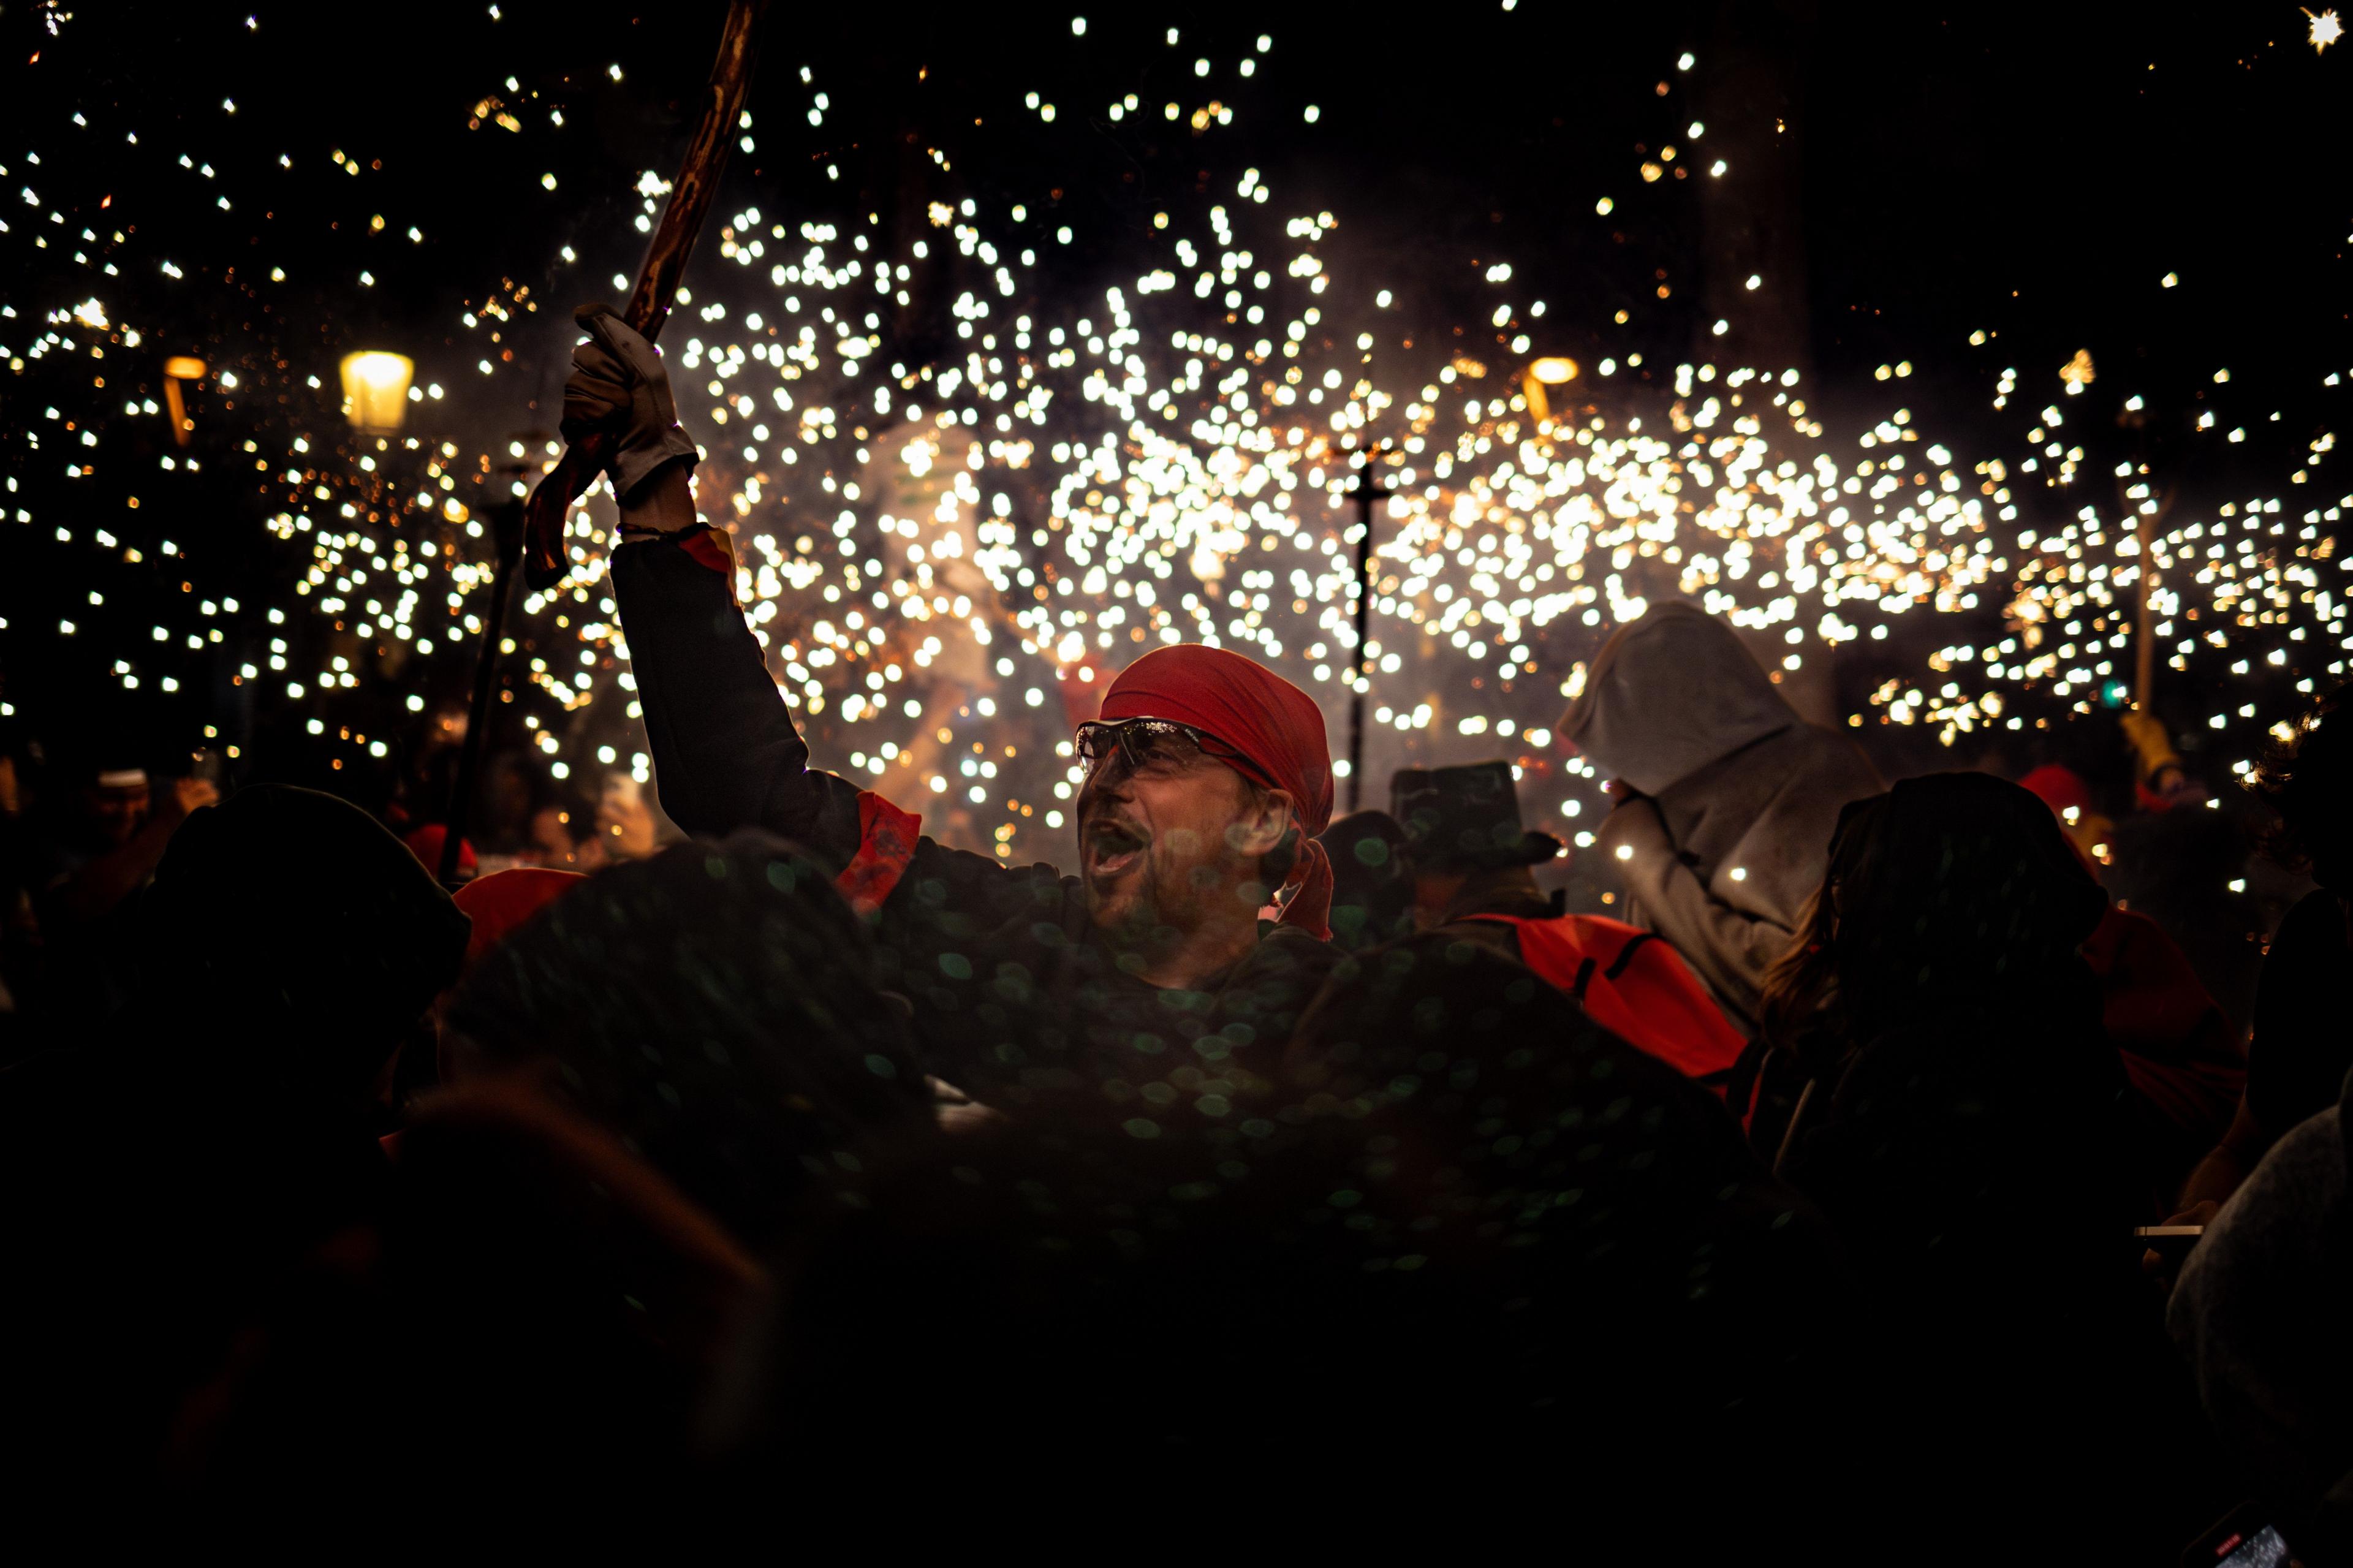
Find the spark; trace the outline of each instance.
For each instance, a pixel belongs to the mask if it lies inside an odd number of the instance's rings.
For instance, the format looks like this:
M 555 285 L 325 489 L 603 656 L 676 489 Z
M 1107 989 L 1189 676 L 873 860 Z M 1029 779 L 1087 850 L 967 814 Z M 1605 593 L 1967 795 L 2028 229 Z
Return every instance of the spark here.
M 2140 553 L 2150 477 L 2123 475 L 2116 504 L 2082 493 L 2089 455 L 2046 405 L 2017 453 L 1966 458 L 1897 405 L 1832 431 L 1794 370 L 1611 357 L 1579 364 L 1546 349 L 1577 331 L 1511 300 L 1512 263 L 1482 257 L 1489 303 L 1443 362 L 1407 357 L 1389 279 L 1357 278 L 1333 251 L 1341 216 L 1297 210 L 1253 167 L 1132 226 L 1150 247 L 1121 281 L 1079 296 L 1047 287 L 1038 254 L 1078 235 L 1039 224 L 1045 192 L 931 201 L 923 227 L 886 252 L 860 211 L 715 215 L 717 268 L 681 293 L 664 348 L 681 409 L 705 447 L 697 504 L 735 536 L 738 604 L 818 759 L 928 811 L 927 829 L 1002 858 L 1047 854 L 1077 784 L 1066 737 L 1119 668 L 1149 647 L 1192 639 L 1245 650 L 1321 698 L 1336 726 L 1359 651 L 1369 658 L 1379 763 L 1459 760 L 1470 742 L 1522 767 L 1534 807 L 1579 818 L 1609 807 L 1588 769 L 1551 752 L 1549 727 L 1609 632 L 1665 595 L 1683 595 L 1771 647 L 1777 679 L 1856 644 L 1941 645 L 1870 695 L 1847 721 L 1926 726 L 1945 742 L 2088 713 L 2123 668 L 2143 570 L 2170 668 L 2239 680 L 2341 671 L 2348 600 L 2334 539 L 2345 508 L 2259 496 L 2166 514 Z M 362 700 L 363 675 L 397 676 L 406 694 L 459 687 L 492 582 L 481 510 L 554 460 L 553 444 L 487 438 L 437 413 L 445 388 L 427 377 L 401 437 L 357 437 L 334 414 L 313 367 L 259 354 L 224 368 L 217 386 L 289 414 L 250 425 L 243 453 L 283 583 L 236 676 L 321 711 Z M 570 575 L 524 605 L 510 656 L 525 726 L 555 764 L 648 777 L 640 710 L 595 514 L 573 515 Z M 1 360 L 20 377 L 163 336 L 78 286 L 32 327 L 0 314 Z M 511 343 L 543 310 L 529 288 L 503 279 L 467 305 L 459 358 L 494 391 L 516 374 Z M 119 396 L 23 423 L 27 464 L 72 445 L 77 484 L 152 407 Z M 1353 472 L 1381 448 L 1370 642 L 1356 647 Z M 58 533 L 135 566 L 140 551 L 59 510 Z M 1234 103 L 1168 105 L 1206 139 L 1248 119 Z M 650 172 L 611 192 L 651 225 L 670 184 Z M 2315 484 L 2336 443 L 2317 432 L 2288 483 Z M 2069 395 L 2094 381 L 2088 350 L 2056 374 Z M 1878 374 L 1891 398 L 1915 374 L 1908 359 Z M 2216 727 L 2245 723 L 2242 698 L 2217 704 Z M 197 473 L 183 449 L 164 448 L 162 474 Z M 172 626 L 155 655 L 183 647 L 190 629 Z M 813 117 L 832 107 L 805 71 Z M 2023 395 L 2004 371 L 1995 408 Z

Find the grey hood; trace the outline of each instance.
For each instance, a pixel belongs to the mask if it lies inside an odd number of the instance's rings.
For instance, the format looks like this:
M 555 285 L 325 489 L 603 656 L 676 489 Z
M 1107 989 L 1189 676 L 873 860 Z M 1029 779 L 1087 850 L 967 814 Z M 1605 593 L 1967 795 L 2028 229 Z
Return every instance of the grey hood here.
M 1585 687 L 1561 720 L 1560 731 L 1606 775 L 1622 780 L 1641 795 L 1654 795 L 1738 750 L 1802 723 L 1731 628 L 1688 603 L 1667 600 L 1614 633 L 1593 660 Z

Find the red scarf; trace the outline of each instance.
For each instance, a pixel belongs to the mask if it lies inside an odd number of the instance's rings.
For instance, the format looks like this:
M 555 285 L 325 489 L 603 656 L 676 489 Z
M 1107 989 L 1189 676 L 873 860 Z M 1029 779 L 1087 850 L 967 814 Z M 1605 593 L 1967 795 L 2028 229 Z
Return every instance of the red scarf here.
M 1227 650 L 1188 644 L 1157 649 L 1134 661 L 1117 678 L 1104 700 L 1101 716 L 1105 722 L 1151 717 L 1185 724 L 1208 734 L 1240 753 L 1231 765 L 1251 782 L 1290 795 L 1301 834 L 1300 857 L 1283 885 L 1296 889 L 1284 907 L 1281 923 L 1300 928 L 1320 940 L 1327 940 L 1333 871 L 1317 837 L 1328 826 L 1333 805 L 1333 778 L 1323 710 L 1306 693 L 1252 660 Z

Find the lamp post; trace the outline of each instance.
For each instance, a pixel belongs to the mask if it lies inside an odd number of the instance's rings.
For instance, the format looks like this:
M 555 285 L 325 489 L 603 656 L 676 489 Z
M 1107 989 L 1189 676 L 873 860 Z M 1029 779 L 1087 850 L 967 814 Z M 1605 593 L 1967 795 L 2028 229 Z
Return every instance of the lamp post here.
M 1363 770 L 1364 705 L 1371 669 L 1368 647 L 1368 620 L 1373 584 L 1371 564 L 1375 503 L 1392 493 L 1377 483 L 1372 464 L 1385 447 L 1377 445 L 1360 454 L 1360 468 L 1347 497 L 1356 504 L 1359 530 L 1356 555 L 1356 600 L 1354 612 L 1355 647 L 1349 740 L 1349 810 L 1354 813 L 1360 805 Z
M 200 380 L 208 374 L 208 365 L 201 359 L 185 355 L 175 355 L 168 357 L 164 364 L 164 393 L 172 437 L 176 446 L 188 446 L 192 426 L 186 416 L 181 384 L 185 381 Z
M 1546 388 L 1567 384 L 1580 373 L 1576 361 L 1565 357 L 1546 356 L 1531 361 L 1523 375 L 1524 395 L 1530 416 L 1540 426 L 1549 424 L 1552 417 Z
M 480 753 L 479 731 L 484 724 L 506 601 L 511 595 L 512 552 L 504 547 L 507 533 L 521 531 L 509 526 L 510 514 L 519 520 L 520 507 L 503 500 L 493 509 L 493 525 L 501 547 L 491 600 L 485 616 L 484 644 L 479 662 L 469 731 L 462 745 L 458 776 L 448 814 L 438 876 L 445 885 L 454 885 L 464 828 L 464 808 L 470 796 Z M 383 350 L 363 350 L 344 355 L 339 364 L 344 416 L 356 433 L 382 437 L 396 434 L 404 424 L 414 374 L 414 362 L 406 356 Z
M 476 791 L 478 774 L 494 706 L 497 665 L 507 609 L 513 593 L 513 579 L 523 552 L 525 504 L 520 498 L 501 495 L 487 509 L 496 555 L 489 601 L 486 606 L 468 720 L 448 809 L 438 879 L 446 886 L 456 886 L 461 847 Z

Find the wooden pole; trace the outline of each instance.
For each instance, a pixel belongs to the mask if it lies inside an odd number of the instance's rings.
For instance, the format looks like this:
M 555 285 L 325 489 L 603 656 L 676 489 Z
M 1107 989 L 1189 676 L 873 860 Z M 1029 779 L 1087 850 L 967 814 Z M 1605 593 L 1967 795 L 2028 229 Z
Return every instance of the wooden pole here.
M 1377 484 L 1371 468 L 1381 448 L 1377 447 L 1364 452 L 1355 485 L 1347 494 L 1356 506 L 1359 526 L 1356 553 L 1356 597 L 1354 611 L 1355 650 L 1350 715 L 1348 807 L 1352 813 L 1360 807 L 1363 773 L 1364 707 L 1372 668 L 1368 642 L 1368 620 L 1373 590 L 1372 554 L 1376 502 L 1392 493 Z
M 486 608 L 467 729 L 463 738 L 451 796 L 445 816 L 445 834 L 437 877 L 447 888 L 457 885 L 460 849 L 476 793 L 478 776 L 495 706 L 496 680 L 506 610 L 512 596 L 513 579 L 522 553 L 524 507 L 519 500 L 504 500 L 491 510 L 491 531 L 497 553 L 489 604 Z
M 672 304 L 686 263 L 713 197 L 729 149 L 733 146 L 755 59 L 758 25 L 766 8 L 766 0 L 732 0 L 707 93 L 705 110 L 622 315 L 630 327 L 650 341 L 658 337 Z M 557 465 L 532 491 L 527 510 L 525 580 L 533 590 L 543 592 L 563 577 L 569 565 L 563 537 L 571 507 L 593 484 L 611 458 L 611 438 L 600 432 L 569 446 Z

